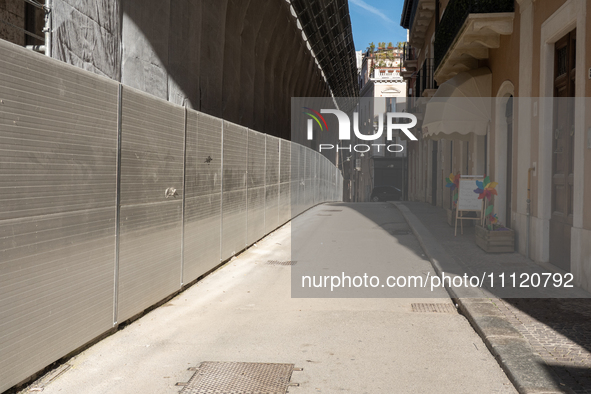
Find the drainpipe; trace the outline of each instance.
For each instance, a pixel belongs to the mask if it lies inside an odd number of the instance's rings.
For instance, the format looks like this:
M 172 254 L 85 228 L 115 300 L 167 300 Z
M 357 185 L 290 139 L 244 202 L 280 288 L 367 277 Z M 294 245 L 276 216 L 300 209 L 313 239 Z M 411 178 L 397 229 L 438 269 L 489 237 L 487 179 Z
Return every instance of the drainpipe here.
M 527 198 L 527 216 L 526 239 L 526 258 L 529 258 L 530 238 L 531 216 L 531 175 L 535 168 L 528 168 L 528 175 Z
M 53 17 L 52 16 L 53 0 L 46 0 L 44 8 L 45 14 L 45 24 L 43 30 L 45 34 L 45 55 L 51 58 L 52 54 L 52 21 Z

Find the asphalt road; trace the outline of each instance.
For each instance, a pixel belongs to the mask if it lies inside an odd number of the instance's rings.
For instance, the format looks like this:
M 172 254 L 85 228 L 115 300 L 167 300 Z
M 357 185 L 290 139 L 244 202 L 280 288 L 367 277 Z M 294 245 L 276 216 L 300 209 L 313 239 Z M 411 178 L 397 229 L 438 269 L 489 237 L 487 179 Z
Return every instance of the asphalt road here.
M 369 203 L 365 204 L 333 204 L 317 206 L 276 231 L 180 295 L 70 360 L 71 368 L 43 388 L 43 393 L 56 394 L 178 393 L 181 388 L 175 382 L 186 382 L 192 374 L 187 369 L 205 361 L 292 363 L 304 370 L 293 373 L 292 380 L 301 386 L 288 389 L 290 393 L 302 394 L 307 393 L 516 393 L 515 389 L 466 319 L 458 313 L 413 312 L 411 303 L 452 303 L 443 290 L 414 289 L 393 289 L 386 286 L 340 289 L 332 294 L 325 288 L 301 288 L 301 276 L 323 271 L 326 276 L 336 276 L 342 272 L 405 276 L 409 275 L 425 277 L 434 273 L 413 235 L 406 233 L 407 227 L 399 211 L 391 204 Z M 295 265 L 272 265 L 268 261 L 298 261 Z

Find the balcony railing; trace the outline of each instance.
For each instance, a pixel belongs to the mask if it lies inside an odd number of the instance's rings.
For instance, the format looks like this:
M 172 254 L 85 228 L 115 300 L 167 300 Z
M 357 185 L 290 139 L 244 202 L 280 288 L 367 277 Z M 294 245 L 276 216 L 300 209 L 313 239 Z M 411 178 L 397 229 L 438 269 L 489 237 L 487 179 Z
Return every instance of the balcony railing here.
M 514 12 L 514 0 L 451 0 L 448 5 L 437 29 L 434 44 L 434 53 L 435 69 L 437 69 L 463 26 L 469 14 L 499 13 Z
M 422 97 L 423 93 L 426 89 L 437 89 L 437 84 L 434 78 L 434 73 L 435 69 L 433 60 L 434 59 L 430 58 L 425 60 L 422 66 L 417 73 L 416 77 L 416 81 L 415 88 L 413 92 L 415 97 Z
M 407 60 L 416 60 L 416 55 L 415 50 L 408 42 L 404 42 L 403 44 L 402 51 L 402 58 L 403 62 Z
M 400 74 L 411 72 L 414 72 L 417 66 L 416 64 L 417 60 L 415 49 L 407 41 L 403 45 L 402 50 L 400 66 Z
M 382 80 L 386 81 L 395 80 L 402 80 L 399 69 L 394 67 L 386 68 L 376 67 L 371 75 L 374 80 Z

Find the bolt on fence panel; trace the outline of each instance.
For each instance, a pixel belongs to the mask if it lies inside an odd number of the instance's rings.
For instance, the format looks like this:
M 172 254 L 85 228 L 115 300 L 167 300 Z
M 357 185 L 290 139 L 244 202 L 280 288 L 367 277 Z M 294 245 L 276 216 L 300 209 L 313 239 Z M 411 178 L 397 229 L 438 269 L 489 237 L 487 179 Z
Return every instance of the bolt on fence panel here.
M 248 187 L 247 194 L 247 244 L 252 244 L 264 236 L 265 232 L 266 208 L 265 210 L 266 190 L 265 184 L 266 180 L 266 135 L 249 129 L 248 146 L 248 164 L 247 183 Z
M 266 182 L 265 205 L 265 232 L 271 232 L 279 226 L 279 160 L 279 142 L 281 141 L 277 137 L 266 135 Z
M 244 249 L 247 245 L 247 189 L 246 185 L 247 173 L 248 128 L 224 121 L 223 132 L 223 178 L 222 211 L 222 260 L 229 258 Z

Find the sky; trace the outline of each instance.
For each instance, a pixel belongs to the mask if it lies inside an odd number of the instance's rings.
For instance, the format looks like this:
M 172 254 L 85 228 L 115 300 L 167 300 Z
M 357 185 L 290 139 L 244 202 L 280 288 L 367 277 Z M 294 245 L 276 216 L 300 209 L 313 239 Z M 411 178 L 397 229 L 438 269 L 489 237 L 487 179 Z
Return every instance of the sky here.
M 403 0 L 348 0 L 353 33 L 354 42 L 356 50 L 365 50 L 371 41 L 377 46 L 378 42 L 392 42 L 395 47 L 398 41 L 402 42 L 406 41 L 406 30 L 400 26 L 401 13 L 404 2 Z

